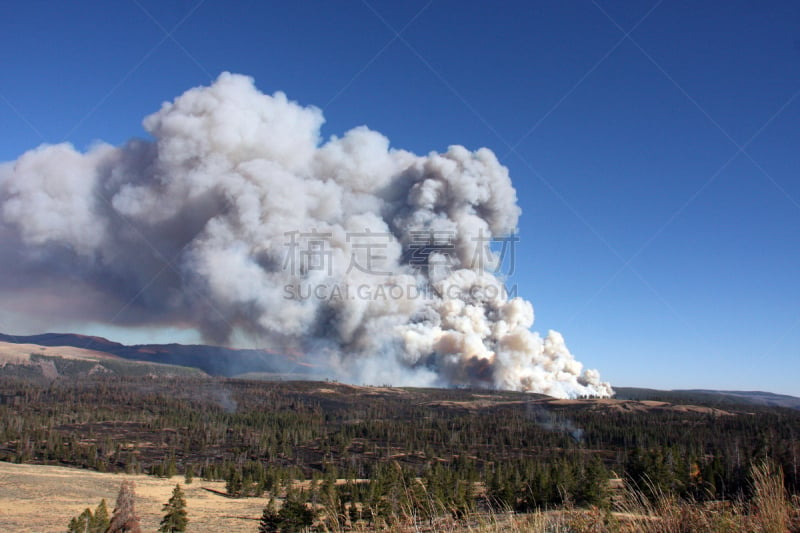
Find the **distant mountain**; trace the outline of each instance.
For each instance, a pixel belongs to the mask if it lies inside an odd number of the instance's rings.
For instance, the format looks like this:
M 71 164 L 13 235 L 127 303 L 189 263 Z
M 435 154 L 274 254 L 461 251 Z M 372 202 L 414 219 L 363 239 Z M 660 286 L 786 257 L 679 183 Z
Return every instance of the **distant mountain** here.
M 127 360 L 107 352 L 83 349 L 69 346 L 45 346 L 37 344 L 21 344 L 0 341 L 0 375 L 23 378 L 48 380 L 60 377 L 76 378 L 94 375 L 114 375 L 127 377 L 146 376 L 208 378 L 208 374 L 196 368 L 152 362 Z
M 725 397 L 740 399 L 749 404 L 766 406 L 781 407 L 789 407 L 795 409 L 800 409 L 800 398 L 788 395 L 779 394 L 761 391 L 718 391 L 696 390 L 702 393 L 714 392 Z
M 92 352 L 92 360 L 102 360 L 101 366 L 126 374 L 137 375 L 146 372 L 161 374 L 176 372 L 167 368 L 148 368 L 124 365 L 125 361 L 182 367 L 199 370 L 211 376 L 231 377 L 259 380 L 291 380 L 318 379 L 325 376 L 327 369 L 312 365 L 296 357 L 255 349 L 234 349 L 208 345 L 154 344 L 128 346 L 100 337 L 63 333 L 49 333 L 27 336 L 17 336 L 0 333 L 0 343 L 49 347 L 69 347 L 77 351 L 60 353 L 28 347 L 14 356 L 36 354 L 38 358 L 34 358 L 42 368 L 50 368 L 52 357 L 57 356 L 54 363 L 57 369 L 66 368 L 70 371 L 84 368 L 85 362 L 67 364 L 60 360 L 88 359 L 77 352 Z M 760 391 L 721 391 L 704 389 L 664 390 L 630 387 L 614 387 L 616 400 L 656 401 L 675 404 L 713 406 L 723 409 L 729 406 L 748 406 L 782 407 L 800 410 L 800 398 L 792 396 Z M 14 362 L 8 357 L 3 361 L 3 350 L 0 348 L 0 365 Z M 103 360 L 102 354 L 108 354 L 110 360 Z
M 662 390 L 628 387 L 613 387 L 616 393 L 615 398 L 620 399 L 665 401 L 675 403 L 701 403 L 705 405 L 725 406 L 730 405 L 747 405 L 777 407 L 784 407 L 794 409 L 800 409 L 800 398 L 792 396 L 760 391 L 722 391 L 703 389 L 671 390 Z
M 313 369 L 309 364 L 288 356 L 257 349 L 233 349 L 207 345 L 155 344 L 127 346 L 104 338 L 62 333 L 45 333 L 40 335 L 20 336 L 0 334 L 0 342 L 37 345 L 50 347 L 63 346 L 106 353 L 131 361 L 142 361 L 195 368 L 214 376 L 234 377 L 244 374 L 256 373 L 274 375 L 279 374 L 308 375 Z

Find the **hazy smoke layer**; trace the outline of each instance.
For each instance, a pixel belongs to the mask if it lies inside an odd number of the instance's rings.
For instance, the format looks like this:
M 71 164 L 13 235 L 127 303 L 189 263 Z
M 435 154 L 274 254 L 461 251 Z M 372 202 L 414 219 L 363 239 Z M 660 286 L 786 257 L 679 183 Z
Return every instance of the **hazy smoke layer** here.
M 12 308 L 56 317 L 131 325 L 196 326 L 208 340 L 224 344 L 234 333 L 260 339 L 271 348 L 296 349 L 322 359 L 346 381 L 396 384 L 478 386 L 541 392 L 555 396 L 608 395 L 612 389 L 573 358 L 559 333 L 551 331 L 544 339 L 530 331 L 535 317 L 530 302 L 506 296 L 495 270 L 502 260 L 497 244 L 490 252 L 489 241 L 514 232 L 520 210 L 507 171 L 488 148 L 472 152 L 460 146 L 423 156 L 389 148 L 389 139 L 363 126 L 322 143 L 318 132 L 324 120 L 319 109 L 290 102 L 282 92 L 271 96 L 258 92 L 250 78 L 224 73 L 209 87 L 193 88 L 142 122 L 153 140 L 131 140 L 121 148 L 99 143 L 83 154 L 67 144 L 41 146 L 0 167 L 1 296 Z

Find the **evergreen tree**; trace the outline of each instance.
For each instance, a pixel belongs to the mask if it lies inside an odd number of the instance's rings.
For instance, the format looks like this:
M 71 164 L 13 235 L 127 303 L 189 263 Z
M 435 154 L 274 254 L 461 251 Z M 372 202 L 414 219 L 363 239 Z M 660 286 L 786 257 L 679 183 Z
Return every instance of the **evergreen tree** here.
M 108 510 L 106 500 L 102 499 L 89 523 L 88 533 L 104 533 L 108 530 L 110 523 L 110 519 Z
M 179 483 L 173 490 L 172 495 L 168 501 L 163 507 L 165 514 L 160 523 L 160 527 L 159 531 L 163 533 L 168 533 L 181 532 L 185 531 L 188 523 L 188 519 L 184 494 Z
M 163 473 L 164 476 L 170 478 L 177 474 L 177 467 L 176 462 L 174 456 L 170 456 L 166 463 L 164 466 Z
M 185 473 L 184 478 L 185 476 L 185 482 L 187 485 L 192 483 L 193 482 L 194 474 L 194 468 L 192 464 L 191 463 L 186 466 Z
M 577 487 L 576 496 L 579 504 L 584 505 L 592 505 L 600 507 L 606 507 L 609 502 L 608 484 L 609 474 L 598 457 L 594 457 L 584 468 L 581 477 L 581 481 Z
M 241 470 L 240 470 L 232 466 L 228 471 L 228 475 L 226 479 L 226 491 L 230 496 L 237 497 L 241 496 L 243 487 L 243 479 Z
M 88 533 L 89 531 L 90 524 L 93 518 L 92 511 L 87 507 L 81 514 L 72 518 L 69 523 L 68 528 L 68 533 Z
M 118 494 L 116 503 L 107 533 L 141 533 L 139 518 L 135 512 L 135 500 L 134 485 L 132 481 L 123 481 Z
M 81 527 L 80 522 L 80 518 L 77 516 L 70 519 L 67 531 L 69 533 L 82 533 L 86 530 Z
M 298 498 L 292 498 L 285 501 L 278 514 L 280 521 L 279 523 L 280 531 L 291 532 L 299 532 L 309 527 L 313 524 L 314 516 L 314 512 L 306 507 L 305 503 Z
M 274 498 L 270 498 L 268 505 L 264 509 L 259 524 L 258 533 L 275 533 L 279 530 L 280 524 L 280 517 L 276 508 Z

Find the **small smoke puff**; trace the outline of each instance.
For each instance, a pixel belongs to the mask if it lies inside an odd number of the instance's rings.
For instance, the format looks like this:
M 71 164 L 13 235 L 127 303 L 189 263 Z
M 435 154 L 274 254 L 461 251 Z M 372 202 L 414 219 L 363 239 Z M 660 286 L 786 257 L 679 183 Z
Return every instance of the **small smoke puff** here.
M 98 305 L 80 305 L 80 312 L 63 318 L 130 325 L 191 325 L 211 341 L 223 343 L 246 334 L 273 347 L 292 348 L 322 358 L 339 379 L 352 382 L 506 388 L 561 396 L 608 395 L 612 392 L 595 371 L 584 371 L 558 333 L 550 332 L 544 340 L 530 330 L 534 322 L 533 305 L 520 298 L 507 298 L 501 280 L 493 272 L 501 258 L 487 243 L 515 231 L 520 211 L 508 171 L 486 147 L 473 152 L 461 146 L 423 156 L 391 148 L 388 138 L 363 126 L 321 142 L 320 129 L 324 121 L 321 110 L 291 101 L 282 93 L 262 94 L 248 77 L 224 73 L 211 86 L 191 89 L 143 120 L 152 141 L 132 140 L 119 147 L 99 144 L 83 154 L 67 144 L 39 147 L 0 167 L 0 239 L 5 250 L 20 252 L 28 262 L 0 282 L 0 295 L 48 284 L 52 309 L 67 309 L 78 288 Z M 123 311 L 108 314 L 116 303 Z

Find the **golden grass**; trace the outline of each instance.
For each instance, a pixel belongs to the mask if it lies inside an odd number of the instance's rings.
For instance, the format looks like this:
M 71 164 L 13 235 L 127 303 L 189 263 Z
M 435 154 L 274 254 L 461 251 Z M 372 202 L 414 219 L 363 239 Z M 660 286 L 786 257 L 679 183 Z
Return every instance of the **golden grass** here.
M 475 512 L 461 519 L 455 519 L 431 502 L 427 515 L 435 515 L 434 519 L 424 519 L 412 509 L 403 509 L 386 524 L 369 527 L 362 521 L 353 524 L 322 520 L 318 530 L 332 533 L 382 531 L 425 533 L 743 533 L 778 533 L 800 531 L 800 498 L 789 499 L 784 488 L 782 471 L 767 462 L 756 465 L 752 470 L 753 496 L 749 502 L 695 502 L 683 500 L 671 494 L 655 491 L 656 496 L 652 501 L 638 491 L 626 486 L 614 510 L 569 508 L 522 514 L 510 512 Z M 0 462 L 0 531 L 48 533 L 65 531 L 68 520 L 88 507 L 95 508 L 103 497 L 112 508 L 121 482 L 128 478 L 135 483 L 137 512 L 141 518 L 143 531 L 157 530 L 163 503 L 167 501 L 176 483 L 181 483 L 186 493 L 190 532 L 255 532 L 267 498 L 232 499 L 224 496 L 224 483 L 196 480 L 191 485 L 185 485 L 182 478 L 162 479 L 141 475 L 119 475 L 52 466 L 20 465 Z M 325 509 L 319 515 L 324 519 Z
M 183 477 L 162 479 L 150 476 L 101 473 L 71 468 L 35 465 L 23 465 L 0 462 L 0 531 L 20 533 L 25 532 L 36 533 L 65 532 L 70 519 L 89 506 L 93 511 L 103 497 L 112 510 L 121 482 L 125 479 L 135 481 L 136 511 L 140 517 L 143 531 L 157 531 L 162 515 L 162 506 L 169 498 L 176 483 L 181 483 L 186 496 L 190 532 L 209 532 L 254 533 L 257 529 L 258 520 L 268 500 L 264 498 L 233 499 L 204 489 L 210 489 L 224 493 L 225 482 L 208 482 L 196 478 L 192 484 L 185 485 Z
M 31 354 L 53 357 L 60 357 L 68 359 L 94 360 L 122 359 L 107 353 L 94 350 L 71 347 L 50 347 L 32 344 L 18 344 L 0 341 L 0 365 L 8 363 L 19 364 L 29 362 Z

